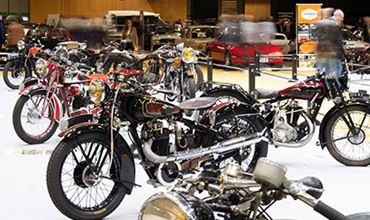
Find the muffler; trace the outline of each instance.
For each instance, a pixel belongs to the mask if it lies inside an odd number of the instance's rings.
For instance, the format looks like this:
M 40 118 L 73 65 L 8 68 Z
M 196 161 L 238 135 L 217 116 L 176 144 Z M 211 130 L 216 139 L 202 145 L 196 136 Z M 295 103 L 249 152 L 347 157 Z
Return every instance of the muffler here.
M 149 140 L 143 144 L 143 152 L 147 158 L 149 160 L 155 163 L 164 163 L 169 162 L 182 161 L 202 157 L 206 155 L 213 154 L 223 154 L 223 153 L 246 147 L 251 145 L 256 144 L 262 141 L 268 141 L 268 139 L 259 134 L 252 135 L 243 137 L 239 137 L 224 141 L 210 147 L 205 148 L 201 148 L 185 151 L 180 152 L 176 152 L 168 156 L 161 156 L 152 151 L 151 147 L 153 142 L 153 138 Z

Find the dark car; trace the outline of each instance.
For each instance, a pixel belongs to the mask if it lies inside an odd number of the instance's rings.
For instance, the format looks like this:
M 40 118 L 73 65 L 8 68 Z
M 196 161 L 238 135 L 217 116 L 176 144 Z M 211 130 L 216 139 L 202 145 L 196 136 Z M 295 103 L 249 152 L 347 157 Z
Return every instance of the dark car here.
M 227 65 L 235 65 L 233 64 L 243 65 L 254 62 L 254 58 L 255 50 L 259 51 L 261 55 L 260 62 L 264 64 L 268 64 L 272 65 L 281 66 L 283 62 L 283 56 L 282 58 L 283 51 L 281 47 L 274 45 L 270 43 L 260 43 L 256 44 L 244 43 L 241 39 L 240 33 L 236 31 L 229 31 L 231 32 L 226 32 L 218 36 L 214 41 L 207 43 L 206 50 L 207 54 L 211 56 L 215 61 L 219 61 L 224 63 Z M 271 57 L 265 57 L 262 55 L 268 55 Z

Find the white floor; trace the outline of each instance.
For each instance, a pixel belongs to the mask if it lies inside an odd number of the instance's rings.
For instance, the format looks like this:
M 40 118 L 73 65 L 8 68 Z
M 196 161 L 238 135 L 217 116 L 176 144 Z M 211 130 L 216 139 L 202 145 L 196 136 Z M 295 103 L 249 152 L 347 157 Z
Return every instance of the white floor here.
M 45 144 L 29 146 L 21 141 L 14 132 L 11 120 L 13 107 L 18 97 L 17 91 L 11 91 L 6 88 L 1 78 L 0 83 L 0 198 L 0 207 L 1 219 L 11 220 L 30 219 L 66 219 L 55 207 L 50 200 L 46 187 L 46 168 L 50 152 L 59 141 L 59 137 L 54 137 Z M 346 214 L 359 212 L 370 211 L 370 167 L 361 167 L 355 168 L 345 167 L 334 160 L 326 150 L 322 150 L 313 144 L 318 140 L 314 139 L 311 144 L 301 149 L 269 149 L 269 158 L 284 164 L 288 167 L 288 176 L 292 178 L 301 178 L 307 176 L 315 176 L 321 179 L 326 189 L 321 199 Z M 137 183 L 142 184 L 143 188 L 136 188 L 131 195 L 126 197 L 119 207 L 108 219 L 119 219 L 132 220 L 137 218 L 137 213 L 145 199 L 155 192 L 164 189 L 156 189 L 146 184 L 147 177 L 141 167 L 137 165 Z M 270 213 L 273 217 L 306 220 L 323 219 L 309 207 L 302 203 L 288 198 L 272 207 Z

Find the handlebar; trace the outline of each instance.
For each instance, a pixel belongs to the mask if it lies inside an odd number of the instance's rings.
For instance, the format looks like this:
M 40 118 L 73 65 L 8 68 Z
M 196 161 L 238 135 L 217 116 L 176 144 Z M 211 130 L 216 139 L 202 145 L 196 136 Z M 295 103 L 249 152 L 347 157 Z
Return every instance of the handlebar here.
M 314 210 L 327 218 L 331 220 L 348 220 L 350 219 L 335 209 L 329 206 L 323 202 L 319 201 L 313 208 Z

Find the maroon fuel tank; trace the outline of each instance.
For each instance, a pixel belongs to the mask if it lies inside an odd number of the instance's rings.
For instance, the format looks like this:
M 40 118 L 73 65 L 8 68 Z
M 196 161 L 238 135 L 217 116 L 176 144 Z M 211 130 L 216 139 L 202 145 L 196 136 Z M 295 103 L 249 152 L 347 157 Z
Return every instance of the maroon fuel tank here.
M 282 97 L 286 97 L 299 99 L 310 100 L 314 98 L 314 97 L 319 98 L 323 98 L 325 95 L 326 91 L 325 86 L 323 82 L 309 82 L 305 83 L 301 83 L 291 86 L 280 91 L 279 90 L 279 95 Z

